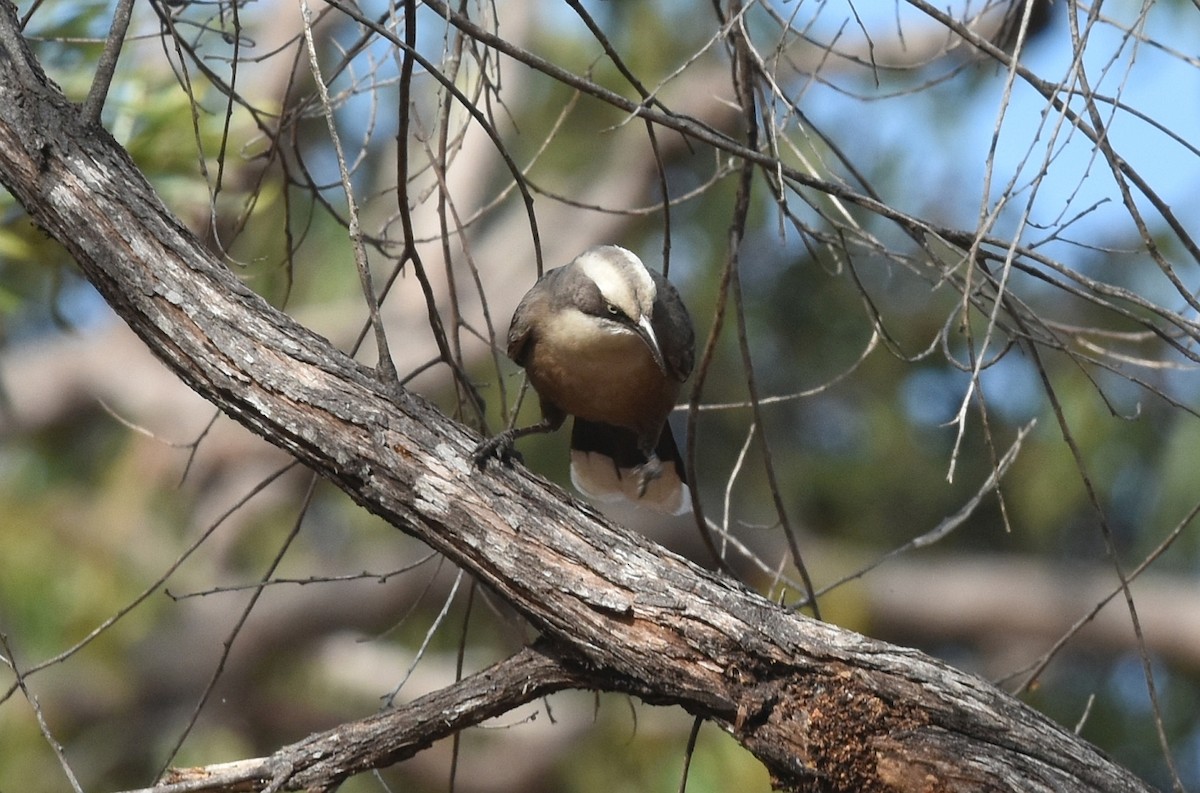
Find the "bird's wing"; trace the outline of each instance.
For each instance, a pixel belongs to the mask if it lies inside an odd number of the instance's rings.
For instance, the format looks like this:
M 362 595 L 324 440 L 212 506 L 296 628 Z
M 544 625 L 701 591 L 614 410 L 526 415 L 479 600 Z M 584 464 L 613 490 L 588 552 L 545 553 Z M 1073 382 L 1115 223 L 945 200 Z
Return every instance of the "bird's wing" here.
M 519 365 L 524 366 L 534 337 L 533 320 L 546 306 L 549 292 L 547 288 L 550 272 L 538 280 L 524 296 L 515 310 L 511 321 L 507 339 L 507 356 Z
M 686 380 L 693 370 L 695 341 L 693 325 L 687 310 L 675 287 L 661 274 L 653 270 L 648 270 L 655 283 L 657 292 L 652 315 L 652 325 L 660 344 L 669 373 L 680 382 Z

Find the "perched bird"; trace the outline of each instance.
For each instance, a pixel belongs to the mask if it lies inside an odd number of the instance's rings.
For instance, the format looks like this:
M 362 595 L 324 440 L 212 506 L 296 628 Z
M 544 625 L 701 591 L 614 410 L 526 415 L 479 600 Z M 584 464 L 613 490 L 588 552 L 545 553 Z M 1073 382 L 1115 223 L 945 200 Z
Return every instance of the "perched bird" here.
M 624 498 L 657 511 L 679 514 L 690 508 L 683 463 L 667 419 L 694 364 L 694 332 L 689 315 L 674 286 L 661 275 L 646 268 L 637 256 L 623 248 L 609 245 L 590 248 L 564 266 L 546 272 L 524 296 L 514 313 L 508 334 L 507 355 L 524 369 L 541 402 L 542 420 L 531 426 L 509 429 L 480 444 L 474 452 L 480 466 L 490 457 L 511 458 L 515 439 L 529 434 L 555 432 L 569 414 L 575 417 L 571 442 L 571 479 L 579 491 L 604 500 Z

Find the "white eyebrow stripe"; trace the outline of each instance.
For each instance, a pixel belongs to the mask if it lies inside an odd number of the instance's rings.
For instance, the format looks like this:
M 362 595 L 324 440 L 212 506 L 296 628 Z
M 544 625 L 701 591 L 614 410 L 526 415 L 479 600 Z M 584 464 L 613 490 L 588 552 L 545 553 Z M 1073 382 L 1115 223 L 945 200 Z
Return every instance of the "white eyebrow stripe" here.
M 615 303 L 623 305 L 626 301 L 620 299 L 626 294 L 633 303 L 640 303 L 638 298 L 645 297 L 647 310 L 656 298 L 656 287 L 646 268 L 635 254 L 618 246 L 601 246 L 584 252 L 575 261 L 605 297 Z M 625 278 L 626 274 L 632 279 L 634 294 L 629 294 L 630 281 Z

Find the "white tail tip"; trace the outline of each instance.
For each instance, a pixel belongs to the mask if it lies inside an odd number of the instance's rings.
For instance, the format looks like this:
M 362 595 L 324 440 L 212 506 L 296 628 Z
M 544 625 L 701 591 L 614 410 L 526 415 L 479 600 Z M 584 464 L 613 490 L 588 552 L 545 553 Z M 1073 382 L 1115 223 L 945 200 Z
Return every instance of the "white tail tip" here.
M 592 498 L 602 501 L 626 500 L 636 505 L 664 514 L 681 515 L 691 511 L 690 493 L 687 485 L 680 479 L 674 461 L 663 460 L 661 475 L 649 482 L 644 494 L 639 497 L 640 478 L 636 468 L 619 468 L 611 458 L 603 454 L 572 449 L 570 469 L 572 483 L 578 491 Z

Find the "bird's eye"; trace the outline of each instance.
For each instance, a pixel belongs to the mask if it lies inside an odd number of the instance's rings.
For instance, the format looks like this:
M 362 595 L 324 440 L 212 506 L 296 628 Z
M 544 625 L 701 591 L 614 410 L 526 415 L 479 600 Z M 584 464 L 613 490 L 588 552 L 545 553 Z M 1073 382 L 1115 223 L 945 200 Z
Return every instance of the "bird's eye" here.
M 608 313 L 613 316 L 621 316 L 623 312 L 615 304 L 608 303 L 606 306 Z

